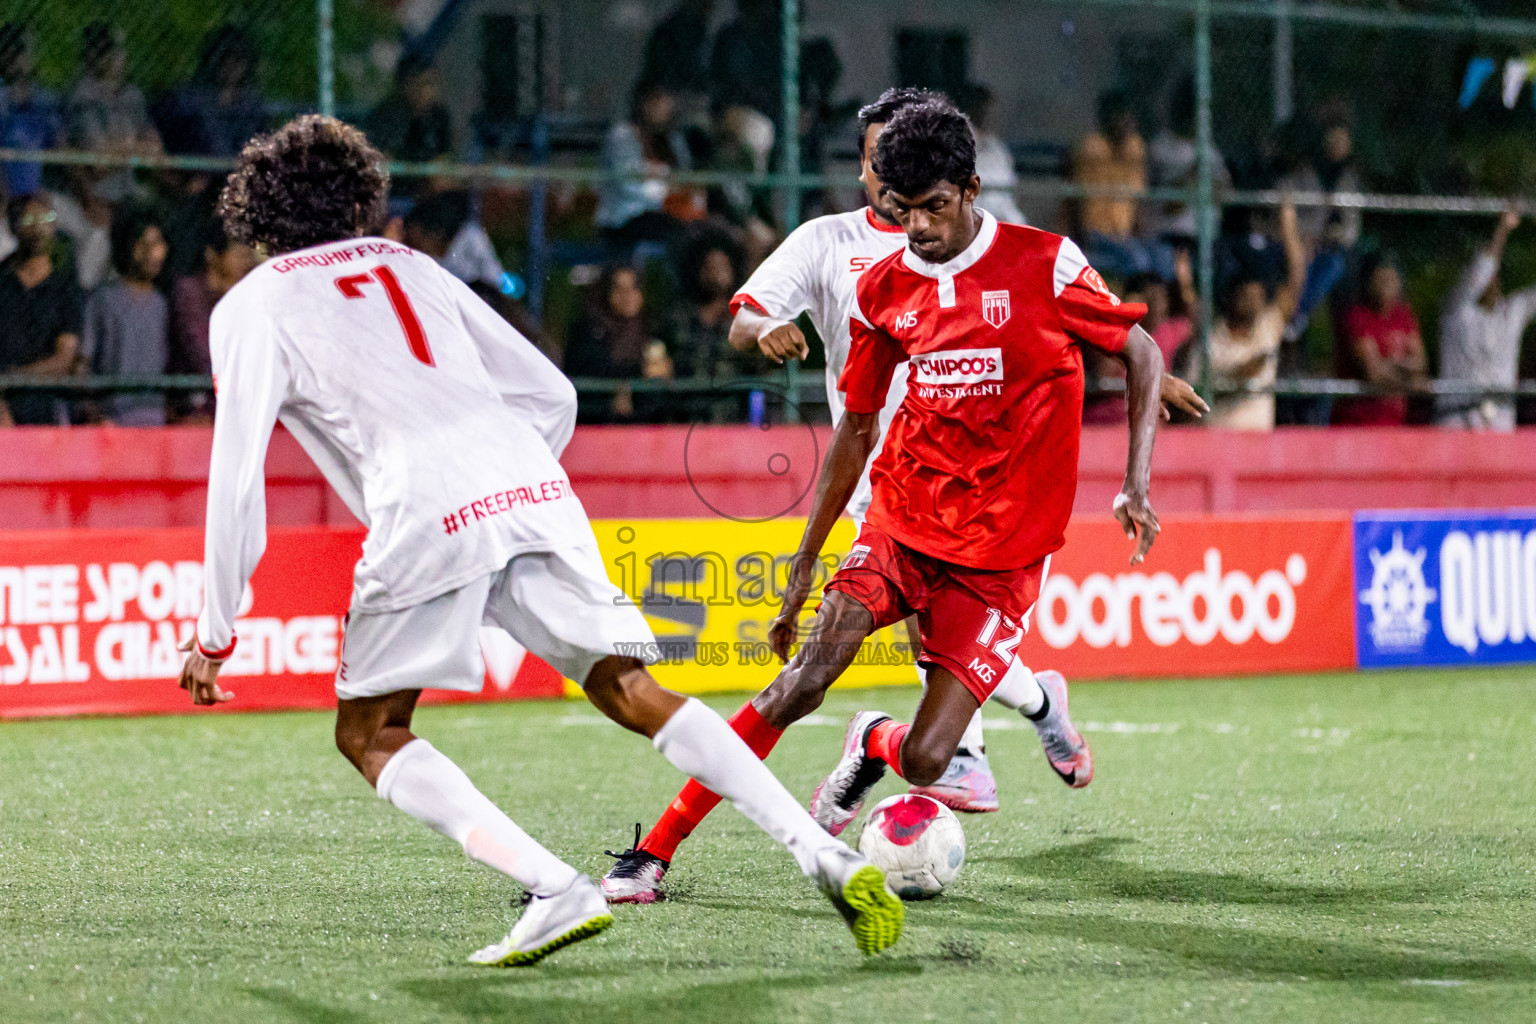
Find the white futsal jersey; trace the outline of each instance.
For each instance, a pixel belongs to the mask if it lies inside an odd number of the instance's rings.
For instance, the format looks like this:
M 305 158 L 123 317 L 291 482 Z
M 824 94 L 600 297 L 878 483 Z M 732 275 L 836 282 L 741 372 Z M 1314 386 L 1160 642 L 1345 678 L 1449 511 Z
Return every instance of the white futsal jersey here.
M 865 269 L 908 244 L 902 228 L 881 224 L 868 207 L 857 211 L 814 218 L 797 228 L 754 272 L 730 302 L 732 315 L 745 303 L 772 318 L 790 322 L 806 311 L 824 344 L 826 360 L 826 392 L 834 426 L 843 418 L 844 402 L 837 385 L 849 353 L 851 338 L 849 324 L 857 306 L 855 283 Z M 877 452 L 888 427 L 907 390 L 907 362 L 900 363 L 896 370 L 879 417 L 880 435 Z M 870 503 L 869 460 L 848 507 L 849 514 L 861 523 Z
M 218 399 L 210 472 L 205 548 L 205 605 L 197 635 L 207 653 L 218 654 L 233 645 L 233 625 L 242 590 L 265 548 L 264 458 L 275 421 L 282 420 L 368 532 L 354 577 L 353 612 L 389 612 L 418 605 L 504 568 L 515 555 L 596 545 L 587 517 L 557 459 L 575 429 L 576 399 L 572 385 L 542 353 L 429 256 L 381 238 L 361 238 L 312 247 L 268 260 L 231 289 L 213 311 L 210 342 Z

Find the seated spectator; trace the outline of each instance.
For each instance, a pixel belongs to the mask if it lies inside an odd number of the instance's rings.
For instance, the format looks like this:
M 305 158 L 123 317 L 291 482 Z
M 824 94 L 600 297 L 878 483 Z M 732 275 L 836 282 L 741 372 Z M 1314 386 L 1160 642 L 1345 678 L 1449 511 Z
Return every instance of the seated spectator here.
M 608 266 L 588 294 L 585 307 L 571 327 L 564 353 L 564 369 L 568 376 L 630 381 L 641 379 L 671 379 L 672 368 L 663 343 L 655 339 L 649 327 L 645 299 L 635 270 L 627 266 Z M 636 397 L 627 385 L 608 395 L 579 395 L 579 414 L 583 422 L 627 422 L 657 412 L 662 404 L 652 396 Z
M 80 343 L 82 300 L 74 270 L 56 249 L 56 217 L 45 195 L 11 198 L 6 207 L 7 223 L 19 246 L 0 266 L 0 366 L 0 373 L 22 373 L 46 378 L 65 377 L 73 371 Z M 48 425 L 68 422 L 64 405 L 57 395 L 43 390 L 14 391 L 3 397 L 11 418 L 18 425 Z
M 167 373 L 208 376 L 212 373 L 209 345 L 210 318 L 216 302 L 259 263 L 255 249 L 230 239 L 219 226 L 213 225 L 201 253 L 202 269 L 197 273 L 178 277 L 173 285 L 170 314 L 170 334 Z M 214 394 L 206 392 L 185 392 L 171 403 L 177 422 L 211 424 L 214 410 Z
M 416 163 L 430 162 L 453 154 L 453 126 L 451 112 L 441 100 L 437 74 L 424 57 L 408 56 L 401 60 L 396 70 L 395 88 L 366 116 L 364 126 L 370 141 L 394 160 Z M 392 194 L 397 197 L 413 197 L 424 187 L 420 178 L 397 178 L 392 183 Z
M 57 97 L 34 82 L 34 44 L 31 30 L 19 21 L 0 25 L 0 120 L 0 146 L 17 149 L 40 150 L 55 148 L 63 140 L 63 129 Z M 42 191 L 42 165 L 35 162 L 7 162 L 2 165 L 5 193 L 12 197 L 32 195 Z
M 253 136 L 265 131 L 267 122 L 262 99 L 255 86 L 258 58 L 256 47 L 244 30 L 226 24 L 212 31 L 204 41 L 198 67 L 190 84 L 171 91 L 156 104 L 155 119 L 166 148 L 172 153 L 223 156 L 235 156 Z
M 668 339 L 676 377 L 714 385 L 718 390 L 713 394 L 689 396 L 687 420 L 698 422 L 736 422 L 746 419 L 749 403 L 748 392 L 729 388 L 730 382 L 765 372 L 768 363 L 757 351 L 738 353 L 728 342 L 731 323 L 730 300 L 745 277 L 738 247 L 723 235 L 708 235 L 695 242 L 683 261 L 683 300 L 677 304 L 670 319 Z
M 1138 238 L 1138 200 L 1092 195 L 1079 201 L 1079 220 L 1086 258 L 1101 273 L 1122 278 L 1138 273 L 1154 272 L 1165 278 L 1173 277 L 1172 253 L 1167 245 L 1157 242 L 1147 243 Z M 1099 105 L 1099 130 L 1080 141 L 1074 157 L 1073 182 L 1078 185 L 1142 189 L 1147 185 L 1146 148 L 1127 97 L 1116 91 L 1103 95 Z
M 495 287 L 501 287 L 505 270 L 483 226 L 475 214 L 475 198 L 465 189 L 449 189 L 430 192 L 420 198 L 402 219 L 402 239 L 405 243 L 430 255 L 452 274 L 468 284 L 482 282 Z
M 1193 77 L 1185 77 L 1175 88 L 1169 103 L 1168 121 L 1147 147 L 1150 183 L 1156 188 L 1195 188 L 1199 181 L 1195 86 Z M 1179 249 L 1189 249 L 1198 239 L 1198 210 L 1193 204 L 1174 201 L 1153 205 L 1146 213 L 1146 232 L 1148 237 L 1168 243 Z M 1213 180 L 1217 187 L 1230 186 L 1232 179 L 1223 156 L 1212 142 L 1211 159 Z
M 1488 247 L 1474 258 L 1448 299 L 1442 313 L 1440 339 L 1441 378 L 1471 386 L 1512 391 L 1518 382 L 1518 365 L 1521 337 L 1536 315 L 1536 286 L 1506 295 L 1503 291 L 1500 267 L 1509 233 L 1520 223 L 1520 215 L 1512 206 L 1503 216 Z M 1437 400 L 1436 421 L 1440 426 L 1510 432 L 1515 426 L 1515 401 L 1510 397 L 1483 397 L 1475 395 L 1444 395 Z
M 972 83 L 966 87 L 958 101 L 972 122 L 976 147 L 975 170 L 981 182 L 981 190 L 975 201 L 975 205 L 993 214 L 1001 223 L 1026 224 L 1027 220 L 1014 198 L 1017 176 L 1014 158 L 1006 143 L 990 129 L 994 110 L 994 98 L 991 90 L 984 85 Z
M 114 218 L 112 229 L 114 276 L 92 293 L 85 303 L 81 356 L 92 375 L 159 375 L 165 373 L 169 361 L 167 301 L 153 284 L 166 263 L 167 247 L 158 221 L 147 208 L 125 205 Z M 107 396 L 98 403 L 97 415 L 119 426 L 162 426 L 166 420 L 166 404 L 163 392 L 126 392 Z
M 1175 356 L 1192 336 L 1192 323 L 1178 282 L 1167 282 L 1153 274 L 1140 274 L 1128 279 L 1122 289 L 1123 301 L 1146 304 L 1148 312 L 1139 323 L 1154 339 L 1163 355 L 1165 371 L 1172 372 Z M 1084 424 L 1113 424 L 1126 422 L 1127 410 L 1124 396 L 1102 394 L 1085 400 L 1083 419 Z M 1089 347 L 1083 347 L 1085 374 L 1090 380 L 1125 379 L 1125 367 L 1121 361 Z M 1187 254 L 1181 254 L 1180 263 L 1183 273 L 1188 276 L 1189 262 Z
M 1271 387 L 1276 381 L 1280 348 L 1284 330 L 1304 281 L 1305 262 L 1296 228 L 1296 210 L 1288 205 L 1282 209 L 1279 218 L 1288 274 L 1285 283 L 1272 291 L 1254 263 L 1238 263 L 1223 286 L 1220 315 L 1209 337 L 1210 381 L 1217 393 L 1206 421 L 1214 428 L 1241 430 L 1272 430 L 1275 424 L 1275 399 L 1273 393 L 1243 393 L 1248 386 Z M 1201 352 L 1191 345 L 1194 364 L 1190 373 L 1199 376 Z
M 613 124 L 603 146 L 603 167 L 608 172 L 647 175 L 606 181 L 602 186 L 595 221 L 607 239 L 625 249 L 645 240 L 673 246 L 678 242 L 683 222 L 701 219 L 705 213 L 702 191 L 690 188 L 673 188 L 665 178 L 669 171 L 690 169 L 691 159 L 686 140 L 674 122 L 675 96 L 664 88 L 655 85 L 635 95 L 628 120 Z
M 1342 342 L 1337 348 L 1336 376 L 1343 379 L 1361 380 L 1376 387 L 1419 391 L 1427 385 L 1427 364 L 1418 321 L 1404 297 L 1401 273 L 1389 258 L 1377 255 L 1365 266 L 1365 284 L 1364 301 L 1351 307 L 1344 316 Z M 1337 425 L 1392 426 L 1408 423 L 1408 399 L 1402 394 L 1377 397 L 1340 399 L 1334 404 L 1332 422 Z
M 85 72 L 67 98 L 65 117 L 71 144 L 76 148 L 122 156 L 143 156 L 161 153 L 160 138 L 149 117 L 142 92 L 127 80 L 127 58 L 120 29 L 103 20 L 89 23 L 83 31 L 81 57 Z M 94 170 L 87 176 L 92 194 L 113 203 L 142 195 L 142 190 L 135 181 L 130 167 Z

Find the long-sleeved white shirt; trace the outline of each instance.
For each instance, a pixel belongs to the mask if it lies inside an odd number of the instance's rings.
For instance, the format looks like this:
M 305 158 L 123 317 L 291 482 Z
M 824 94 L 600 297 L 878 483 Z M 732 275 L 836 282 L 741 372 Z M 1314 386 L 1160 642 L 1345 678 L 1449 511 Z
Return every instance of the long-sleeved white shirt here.
M 590 525 L 558 459 L 574 430 L 575 390 L 555 366 L 463 284 L 423 254 L 380 238 L 360 238 L 301 250 L 265 261 L 225 295 L 212 315 L 210 343 L 218 400 L 209 478 L 205 547 L 205 603 L 196 634 L 206 654 L 221 655 L 234 643 L 234 621 L 241 594 L 265 547 L 264 461 L 270 435 L 278 419 L 288 428 L 368 532 L 354 576 L 353 609 L 386 612 L 419 604 L 500 569 L 516 554 L 594 543 Z
M 1509 390 L 1517 384 L 1520 344 L 1524 332 L 1536 316 L 1536 287 L 1505 295 L 1488 310 L 1478 300 L 1498 272 L 1498 262 L 1485 250 L 1474 259 L 1448 298 L 1441 319 L 1440 352 L 1440 378 Z M 1514 422 L 1514 402 L 1510 399 L 1491 399 L 1486 403 L 1476 396 L 1446 396 L 1437 399 L 1437 411 L 1444 416 L 1487 404 L 1512 429 Z

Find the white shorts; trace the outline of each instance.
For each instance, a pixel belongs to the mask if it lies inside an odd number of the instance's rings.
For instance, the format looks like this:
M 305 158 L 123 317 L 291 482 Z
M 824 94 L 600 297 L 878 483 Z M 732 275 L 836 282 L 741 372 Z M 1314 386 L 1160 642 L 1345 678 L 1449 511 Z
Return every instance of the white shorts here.
M 611 583 L 595 545 L 515 556 L 505 568 L 417 606 L 384 613 L 349 613 L 335 689 L 340 699 L 371 697 L 412 689 L 441 689 L 477 692 L 484 686 L 485 670 L 479 639 L 482 624 L 498 626 L 566 677 L 583 684 L 592 667 L 603 658 L 618 654 L 654 662 L 656 655 L 654 636 L 636 604 Z

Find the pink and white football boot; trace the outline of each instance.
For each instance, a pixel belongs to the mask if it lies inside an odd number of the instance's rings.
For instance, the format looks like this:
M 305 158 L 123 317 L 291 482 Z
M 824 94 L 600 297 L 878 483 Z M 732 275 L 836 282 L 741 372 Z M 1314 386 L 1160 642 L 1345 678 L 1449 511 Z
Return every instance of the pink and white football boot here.
M 1094 769 L 1091 751 L 1088 744 L 1071 722 L 1068 712 L 1067 683 L 1062 674 L 1052 669 L 1035 673 L 1036 680 L 1046 694 L 1048 705 L 1045 715 L 1039 721 L 1032 719 L 1051 767 L 1066 784 L 1073 788 L 1084 788 L 1092 781 Z

